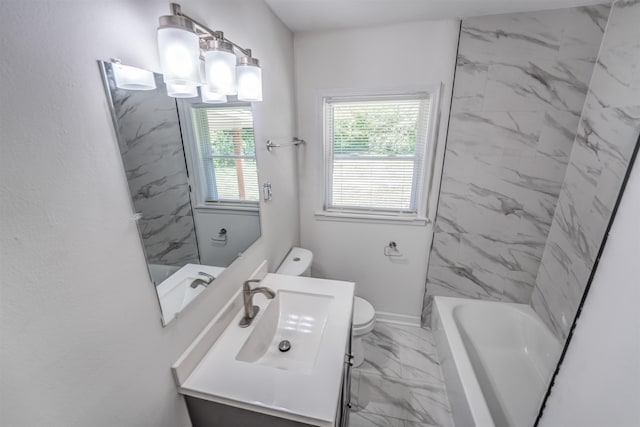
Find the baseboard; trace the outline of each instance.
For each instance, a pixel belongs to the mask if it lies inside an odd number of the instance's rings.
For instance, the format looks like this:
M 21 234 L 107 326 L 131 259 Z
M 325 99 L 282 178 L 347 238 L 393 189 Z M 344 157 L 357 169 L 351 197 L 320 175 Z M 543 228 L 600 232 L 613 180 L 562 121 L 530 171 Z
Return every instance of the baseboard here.
M 392 313 L 376 311 L 376 321 L 387 323 L 412 326 L 420 327 L 420 316 L 414 316 Z

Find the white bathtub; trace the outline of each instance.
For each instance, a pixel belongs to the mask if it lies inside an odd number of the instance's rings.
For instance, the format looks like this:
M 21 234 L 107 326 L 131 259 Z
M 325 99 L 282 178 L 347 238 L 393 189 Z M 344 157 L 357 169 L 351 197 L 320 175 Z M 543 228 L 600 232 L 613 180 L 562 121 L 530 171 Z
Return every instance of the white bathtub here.
M 443 372 L 455 425 L 459 427 L 529 427 L 533 425 L 561 350 L 560 343 L 529 305 L 443 297 L 434 297 L 432 327 Z

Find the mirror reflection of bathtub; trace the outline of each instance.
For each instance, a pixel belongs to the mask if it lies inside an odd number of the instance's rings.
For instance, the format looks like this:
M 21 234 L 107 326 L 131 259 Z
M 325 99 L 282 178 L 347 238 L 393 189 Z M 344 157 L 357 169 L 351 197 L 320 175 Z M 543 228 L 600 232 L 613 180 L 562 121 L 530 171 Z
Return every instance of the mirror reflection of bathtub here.
M 162 311 L 162 322 L 165 326 L 204 290 L 205 286 L 185 287 L 184 280 L 197 278 L 190 266 L 201 266 L 201 271 L 216 277 L 260 237 L 259 194 L 251 104 L 232 102 L 214 105 L 175 99 L 168 96 L 161 74 L 154 74 L 157 89 L 141 91 L 124 90 L 116 87 L 113 72 L 114 63 L 99 61 L 111 110 L 124 170 L 132 199 L 132 213 L 138 227 L 151 281 L 156 289 Z

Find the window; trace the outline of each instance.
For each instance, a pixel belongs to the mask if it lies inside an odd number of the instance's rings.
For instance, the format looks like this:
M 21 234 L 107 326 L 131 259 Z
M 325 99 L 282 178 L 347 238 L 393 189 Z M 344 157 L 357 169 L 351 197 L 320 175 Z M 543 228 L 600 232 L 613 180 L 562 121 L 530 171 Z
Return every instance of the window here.
M 195 144 L 197 148 L 201 179 L 200 190 L 201 197 L 205 203 L 210 202 L 257 204 L 259 199 L 252 112 L 250 106 L 217 107 L 198 105 L 193 105 L 189 108 L 193 124 Z
M 423 190 L 427 165 L 427 155 L 434 112 L 433 104 L 434 94 L 424 93 L 409 95 L 345 97 L 324 97 L 324 134 L 326 154 L 326 190 L 325 211 L 334 212 L 416 217 L 423 216 L 425 211 Z

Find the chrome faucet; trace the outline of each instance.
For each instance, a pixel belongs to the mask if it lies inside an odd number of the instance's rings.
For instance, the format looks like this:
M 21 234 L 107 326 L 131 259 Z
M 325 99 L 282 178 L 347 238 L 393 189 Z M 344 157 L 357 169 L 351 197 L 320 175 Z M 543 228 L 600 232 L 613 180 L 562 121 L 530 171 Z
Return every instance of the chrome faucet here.
M 243 299 L 245 316 L 239 321 L 239 326 L 243 328 L 250 326 L 253 320 L 259 311 L 259 307 L 252 304 L 253 296 L 257 293 L 261 293 L 269 299 L 273 299 L 276 295 L 274 291 L 266 287 L 258 287 L 251 289 L 250 284 L 253 283 L 260 283 L 260 280 L 252 279 L 244 282 L 243 287 Z
M 202 272 L 198 272 L 198 274 L 207 278 L 207 280 L 204 280 L 200 278 L 196 278 L 191 282 L 190 287 L 195 289 L 197 286 L 201 285 L 205 287 L 207 287 L 215 278 L 215 277 L 206 273 Z

